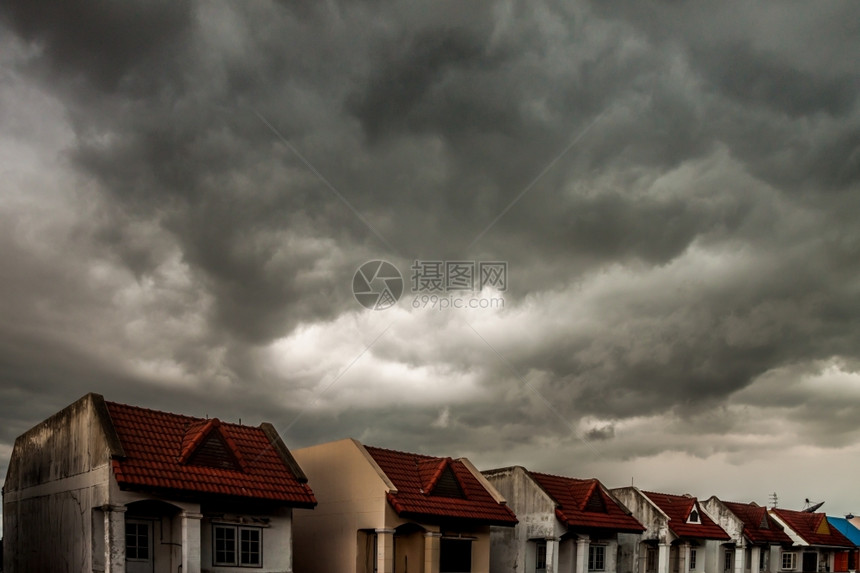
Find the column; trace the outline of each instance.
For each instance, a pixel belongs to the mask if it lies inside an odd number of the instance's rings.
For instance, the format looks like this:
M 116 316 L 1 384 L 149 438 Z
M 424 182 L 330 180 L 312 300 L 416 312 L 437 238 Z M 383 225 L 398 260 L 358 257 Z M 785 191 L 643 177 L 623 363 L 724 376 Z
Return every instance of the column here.
M 686 573 L 689 569 L 690 559 L 690 555 L 691 547 L 689 542 L 685 542 L 681 544 L 679 552 L 679 573 Z
M 657 573 L 670 573 L 669 569 L 670 569 L 669 557 L 670 555 L 670 543 L 659 543 L 658 548 L 658 554 Z
M 558 573 L 559 569 L 559 538 L 546 538 L 546 573 Z
M 588 557 L 590 542 L 590 538 L 587 536 L 581 536 L 576 539 L 576 564 L 575 573 L 587 573 L 588 569 Z
M 746 552 L 745 543 L 741 543 L 736 545 L 735 549 L 734 558 L 734 573 L 744 573 L 744 561 Z
M 377 537 L 377 551 L 376 560 L 378 573 L 393 573 L 394 561 L 394 529 L 387 529 L 381 528 L 375 530 Z
M 201 535 L 200 526 L 202 514 L 188 511 L 183 511 L 181 517 L 182 547 L 182 573 L 201 573 Z
M 441 533 L 433 532 L 426 532 L 424 535 L 424 573 L 439 573 L 440 565 L 440 555 Z
M 760 573 L 761 547 L 754 545 L 751 548 L 751 554 L 750 573 Z
M 126 546 L 125 535 L 125 517 L 126 507 L 122 505 L 104 505 L 102 508 L 105 522 L 104 526 L 105 546 L 105 573 L 125 573 L 125 550 Z

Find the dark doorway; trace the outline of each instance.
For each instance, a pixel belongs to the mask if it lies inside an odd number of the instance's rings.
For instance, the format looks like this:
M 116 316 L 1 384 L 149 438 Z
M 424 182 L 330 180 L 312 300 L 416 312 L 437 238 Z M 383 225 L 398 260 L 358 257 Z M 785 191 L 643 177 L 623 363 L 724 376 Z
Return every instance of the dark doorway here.
M 440 546 L 440 573 L 471 573 L 471 540 L 447 538 L 442 538 Z
M 816 553 L 805 552 L 807 553 L 803 553 L 802 560 L 802 570 L 807 573 L 813 573 L 817 572 L 818 568 L 818 557 Z

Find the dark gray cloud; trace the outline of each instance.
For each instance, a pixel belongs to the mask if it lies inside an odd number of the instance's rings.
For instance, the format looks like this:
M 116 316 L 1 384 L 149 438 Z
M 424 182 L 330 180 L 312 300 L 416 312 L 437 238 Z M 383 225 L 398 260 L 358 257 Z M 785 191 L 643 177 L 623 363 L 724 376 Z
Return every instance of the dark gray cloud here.
M 277 423 L 292 446 L 351 435 L 377 445 L 472 456 L 484 464 L 521 463 L 563 473 L 568 459 L 584 460 L 582 470 L 625 483 L 629 472 L 659 480 L 658 466 L 709 463 L 726 477 L 749 456 L 802 444 L 821 455 L 857 441 L 850 419 L 857 406 L 858 320 L 860 125 L 857 8 L 851 4 L 774 6 L 583 3 L 565 6 L 497 2 L 410 4 L 348 3 L 136 3 L 33 6 L 17 1 L 0 7 L 0 150 L 9 198 L 0 205 L 0 260 L 5 272 L 0 288 L 0 408 L 4 421 L 0 444 L 87 391 L 156 408 Z M 349 292 L 354 270 L 373 257 L 392 260 L 406 275 L 413 260 L 507 260 L 510 285 L 503 310 L 454 312 L 412 308 L 410 292 L 388 313 L 362 313 Z M 670 477 L 652 487 L 683 487 Z

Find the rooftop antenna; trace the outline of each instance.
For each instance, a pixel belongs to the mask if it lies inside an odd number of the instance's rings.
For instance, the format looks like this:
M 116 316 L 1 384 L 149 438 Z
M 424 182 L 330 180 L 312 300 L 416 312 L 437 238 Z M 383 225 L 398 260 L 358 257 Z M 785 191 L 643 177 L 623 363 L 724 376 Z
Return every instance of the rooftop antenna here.
M 771 507 L 773 508 L 777 508 L 778 506 L 778 496 L 776 492 L 774 492 L 769 495 Z

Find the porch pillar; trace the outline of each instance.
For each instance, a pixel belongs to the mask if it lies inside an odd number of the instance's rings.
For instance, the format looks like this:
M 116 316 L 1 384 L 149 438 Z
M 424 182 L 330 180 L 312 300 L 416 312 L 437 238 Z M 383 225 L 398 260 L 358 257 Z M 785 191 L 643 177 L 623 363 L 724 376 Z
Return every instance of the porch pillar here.
M 735 549 L 734 558 L 734 573 L 744 573 L 744 561 L 746 552 L 745 543 L 741 543 L 736 545 Z
M 685 542 L 681 544 L 679 554 L 679 573 L 685 573 L 689 570 L 691 547 L 689 542 Z
M 546 556 L 545 560 L 546 566 L 546 573 L 559 573 L 559 538 L 546 538 Z
M 201 530 L 200 526 L 201 522 L 202 514 L 187 511 L 183 511 L 181 517 L 182 545 L 182 573 L 201 573 Z
M 590 538 L 587 536 L 581 536 L 576 539 L 576 564 L 575 573 L 587 573 L 588 569 L 588 557 L 590 542 Z
M 750 573 L 760 573 L 761 547 L 754 544 L 751 548 L 750 561 L 751 559 L 750 568 Z
M 125 573 L 126 550 L 125 529 L 125 513 L 127 509 L 124 505 L 105 505 L 101 508 L 104 514 L 105 560 L 105 573 Z
M 442 534 L 437 532 L 426 532 L 424 535 L 424 573 L 439 573 L 440 565 L 440 547 Z
M 669 561 L 670 549 L 670 543 L 659 543 L 658 548 L 658 554 L 657 573 L 669 573 L 670 565 Z
M 395 530 L 381 528 L 375 530 L 377 537 L 377 550 L 376 561 L 378 573 L 393 573 L 394 563 L 394 536 Z

